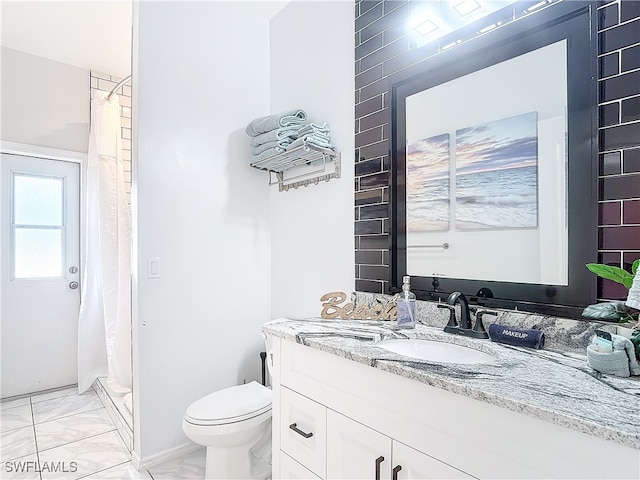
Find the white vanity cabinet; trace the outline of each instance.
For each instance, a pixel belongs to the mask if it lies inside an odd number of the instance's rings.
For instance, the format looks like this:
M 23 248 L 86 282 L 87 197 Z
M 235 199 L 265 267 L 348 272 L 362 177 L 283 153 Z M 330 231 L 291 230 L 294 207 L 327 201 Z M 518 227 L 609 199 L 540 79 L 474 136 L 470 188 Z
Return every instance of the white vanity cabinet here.
M 273 478 L 352 479 L 375 479 L 377 459 L 380 479 L 477 478 L 531 479 L 556 478 L 640 478 L 640 451 L 488 403 L 474 399 L 287 340 L 275 337 L 271 354 L 273 381 Z
M 468 479 L 472 477 L 421 452 L 338 413 L 328 409 L 327 418 L 327 479 L 364 479 L 391 480 L 408 479 L 412 480 L 429 479 Z

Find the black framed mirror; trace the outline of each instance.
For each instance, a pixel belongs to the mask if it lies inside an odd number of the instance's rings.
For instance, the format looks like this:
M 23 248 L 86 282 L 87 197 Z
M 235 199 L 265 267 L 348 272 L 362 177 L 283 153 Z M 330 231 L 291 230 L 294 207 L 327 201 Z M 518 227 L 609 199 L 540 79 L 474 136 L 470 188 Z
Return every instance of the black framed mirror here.
M 597 172 L 597 100 L 595 4 L 591 2 L 560 2 L 529 18 L 524 18 L 444 52 L 391 79 L 392 124 L 390 286 L 392 293 L 401 287 L 403 274 L 412 276 L 412 288 L 420 299 L 437 299 L 457 290 L 486 306 L 578 318 L 585 305 L 596 302 L 596 278 L 585 270 L 585 263 L 597 260 L 597 197 L 594 185 Z

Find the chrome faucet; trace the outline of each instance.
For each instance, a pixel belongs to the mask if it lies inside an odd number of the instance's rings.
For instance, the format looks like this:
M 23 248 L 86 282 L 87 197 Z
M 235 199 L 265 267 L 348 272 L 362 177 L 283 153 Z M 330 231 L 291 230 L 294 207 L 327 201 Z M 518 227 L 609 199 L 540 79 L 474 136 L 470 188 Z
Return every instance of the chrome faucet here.
M 449 295 L 447 302 L 448 304 L 453 306 L 456 302 L 460 303 L 461 315 L 459 327 L 460 330 L 467 330 L 471 329 L 471 322 L 469 306 L 468 302 L 465 296 L 460 292 L 454 292 Z

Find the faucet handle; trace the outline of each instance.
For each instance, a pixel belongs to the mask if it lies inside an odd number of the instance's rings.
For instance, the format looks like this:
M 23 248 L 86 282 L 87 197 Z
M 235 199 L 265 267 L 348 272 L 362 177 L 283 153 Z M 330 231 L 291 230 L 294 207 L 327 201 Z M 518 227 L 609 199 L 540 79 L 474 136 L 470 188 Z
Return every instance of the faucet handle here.
M 483 315 L 490 315 L 497 316 L 498 312 L 486 310 L 478 310 L 476 314 L 476 321 L 472 331 L 476 333 L 472 334 L 476 338 L 488 338 L 488 334 L 485 329 L 483 322 Z
M 458 329 L 454 307 L 446 304 L 437 304 L 437 308 L 445 309 L 449 309 L 449 319 L 447 324 L 444 329 L 444 331 L 452 333 L 451 331 L 454 329 L 456 334 Z

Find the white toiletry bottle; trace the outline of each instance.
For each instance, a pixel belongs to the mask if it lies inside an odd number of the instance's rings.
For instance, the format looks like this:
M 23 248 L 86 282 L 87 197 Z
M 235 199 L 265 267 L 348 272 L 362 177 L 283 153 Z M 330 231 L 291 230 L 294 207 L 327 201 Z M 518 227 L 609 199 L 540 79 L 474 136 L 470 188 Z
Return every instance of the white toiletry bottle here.
M 410 276 L 403 276 L 403 283 L 402 292 L 397 301 L 397 324 L 398 328 L 415 328 L 416 296 L 410 290 Z

